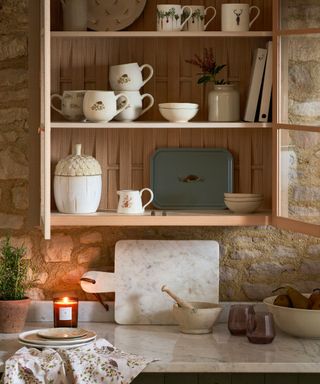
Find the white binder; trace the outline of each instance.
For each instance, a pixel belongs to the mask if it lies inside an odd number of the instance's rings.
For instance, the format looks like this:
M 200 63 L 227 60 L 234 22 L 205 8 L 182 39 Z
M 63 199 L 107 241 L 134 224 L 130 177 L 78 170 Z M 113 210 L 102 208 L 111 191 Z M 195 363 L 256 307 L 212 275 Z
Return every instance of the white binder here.
M 267 54 L 267 49 L 261 48 L 257 48 L 254 53 L 252 68 L 251 72 L 251 76 L 248 94 L 246 107 L 244 117 L 244 121 L 254 122 L 257 111 L 259 97 L 265 66 Z
M 268 118 L 271 100 L 272 86 L 272 41 L 267 42 L 267 56 L 265 68 L 265 73 L 263 83 L 261 102 L 259 116 L 259 122 L 267 122 Z

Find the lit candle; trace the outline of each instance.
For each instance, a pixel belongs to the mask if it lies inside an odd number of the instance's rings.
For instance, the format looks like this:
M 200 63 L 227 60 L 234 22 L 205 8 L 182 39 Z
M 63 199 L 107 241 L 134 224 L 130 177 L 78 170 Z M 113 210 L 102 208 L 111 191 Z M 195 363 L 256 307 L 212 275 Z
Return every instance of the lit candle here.
M 69 327 L 76 328 L 78 321 L 78 299 L 73 297 L 65 297 L 61 298 L 54 298 L 53 302 L 54 306 L 54 327 Z

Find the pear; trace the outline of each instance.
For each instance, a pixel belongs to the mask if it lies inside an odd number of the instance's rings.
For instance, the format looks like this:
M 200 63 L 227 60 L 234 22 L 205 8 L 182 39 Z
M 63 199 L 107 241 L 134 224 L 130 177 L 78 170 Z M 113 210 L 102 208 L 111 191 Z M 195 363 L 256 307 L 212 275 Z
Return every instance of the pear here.
M 292 307 L 292 303 L 288 295 L 282 294 L 276 297 L 273 303 L 275 305 L 285 307 Z

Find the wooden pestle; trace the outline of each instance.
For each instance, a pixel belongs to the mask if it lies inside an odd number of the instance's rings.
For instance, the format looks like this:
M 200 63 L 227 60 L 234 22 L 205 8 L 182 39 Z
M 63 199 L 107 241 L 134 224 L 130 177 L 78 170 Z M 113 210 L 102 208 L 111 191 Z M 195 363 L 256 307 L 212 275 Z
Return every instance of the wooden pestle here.
M 161 288 L 162 293 L 163 292 L 166 292 L 170 297 L 174 299 L 179 306 L 183 308 L 194 310 L 195 308 L 189 303 L 180 298 L 175 294 L 165 285 L 164 284 Z

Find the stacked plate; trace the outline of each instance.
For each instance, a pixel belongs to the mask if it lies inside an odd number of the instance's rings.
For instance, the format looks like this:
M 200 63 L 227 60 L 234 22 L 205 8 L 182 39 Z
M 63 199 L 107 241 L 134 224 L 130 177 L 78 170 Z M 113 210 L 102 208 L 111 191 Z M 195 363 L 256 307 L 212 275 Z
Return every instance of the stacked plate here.
M 251 213 L 257 210 L 261 205 L 263 201 L 263 194 L 256 194 L 234 193 L 224 193 L 224 200 L 225 204 L 232 212 L 239 213 Z
M 90 331 L 80 328 L 48 328 L 46 329 L 41 329 L 24 332 L 19 335 L 19 342 L 24 345 L 31 347 L 40 348 L 50 347 L 51 348 L 62 348 L 67 349 L 79 347 L 88 344 L 96 339 L 96 332 Z

